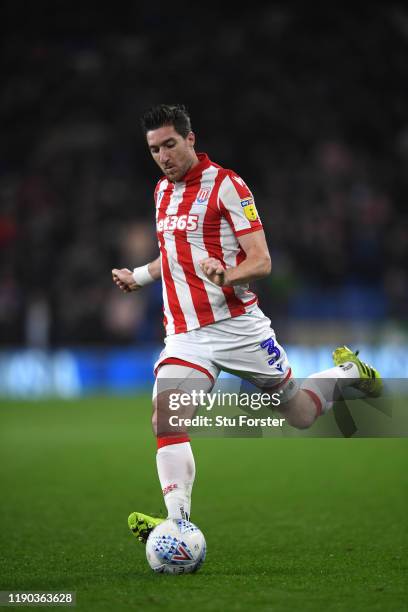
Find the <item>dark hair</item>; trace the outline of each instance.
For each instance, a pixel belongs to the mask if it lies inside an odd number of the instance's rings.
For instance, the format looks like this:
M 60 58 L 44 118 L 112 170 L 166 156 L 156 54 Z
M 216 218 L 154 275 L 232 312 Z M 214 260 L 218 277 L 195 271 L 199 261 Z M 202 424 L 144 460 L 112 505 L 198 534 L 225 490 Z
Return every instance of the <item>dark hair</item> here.
M 151 108 L 144 113 L 141 118 L 141 124 L 144 134 L 151 130 L 154 130 L 166 125 L 172 125 L 178 134 L 179 133 L 185 139 L 191 130 L 191 122 L 189 114 L 185 106 L 177 104 L 175 105 L 169 105 L 161 104 Z

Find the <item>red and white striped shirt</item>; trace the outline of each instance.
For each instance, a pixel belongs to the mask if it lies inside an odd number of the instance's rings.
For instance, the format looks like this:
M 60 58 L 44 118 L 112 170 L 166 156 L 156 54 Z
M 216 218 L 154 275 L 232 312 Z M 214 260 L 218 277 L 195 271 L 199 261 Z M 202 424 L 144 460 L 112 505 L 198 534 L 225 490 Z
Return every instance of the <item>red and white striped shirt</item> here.
M 205 258 L 213 257 L 221 261 L 225 267 L 235 266 L 245 259 L 245 254 L 239 244 L 237 237 L 263 228 L 257 214 L 252 194 L 242 179 L 232 171 L 225 169 L 210 161 L 206 154 L 198 153 L 199 162 L 184 176 L 182 181 L 173 183 L 164 177 L 158 183 L 155 190 L 157 235 L 160 249 L 164 310 L 164 323 L 167 335 L 181 333 L 245 313 L 248 307 L 258 302 L 256 295 L 248 289 L 248 285 L 237 285 L 233 287 L 220 287 L 211 282 L 202 271 L 198 262 Z

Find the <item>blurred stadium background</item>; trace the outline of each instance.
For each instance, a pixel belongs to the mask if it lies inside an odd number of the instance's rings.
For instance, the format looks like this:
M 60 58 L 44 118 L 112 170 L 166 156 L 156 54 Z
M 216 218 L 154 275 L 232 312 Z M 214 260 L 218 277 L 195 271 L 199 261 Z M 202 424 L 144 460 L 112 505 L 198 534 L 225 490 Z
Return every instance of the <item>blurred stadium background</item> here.
M 261 306 L 271 319 L 281 344 L 285 344 L 298 377 L 329 365 L 332 347 L 342 342 L 364 350 L 385 376 L 407 377 L 408 237 L 406 200 L 408 177 L 407 79 L 408 13 L 402 3 L 366 6 L 295 9 L 281 4 L 246 5 L 235 12 L 206 4 L 204 19 L 201 5 L 177 6 L 165 11 L 148 3 L 122 2 L 120 11 L 113 5 L 83 2 L 79 8 L 62 1 L 33 3 L 5 0 L 1 7 L 2 54 L 0 170 L 0 395 L 7 397 L 79 396 L 91 392 L 133 392 L 152 383 L 151 367 L 163 339 L 160 283 L 126 297 L 111 284 L 111 267 L 136 267 L 157 256 L 152 192 L 158 176 L 139 129 L 138 118 L 143 110 L 158 102 L 183 102 L 189 107 L 200 150 L 206 150 L 214 161 L 238 171 L 253 189 L 273 258 L 273 275 L 256 286 Z

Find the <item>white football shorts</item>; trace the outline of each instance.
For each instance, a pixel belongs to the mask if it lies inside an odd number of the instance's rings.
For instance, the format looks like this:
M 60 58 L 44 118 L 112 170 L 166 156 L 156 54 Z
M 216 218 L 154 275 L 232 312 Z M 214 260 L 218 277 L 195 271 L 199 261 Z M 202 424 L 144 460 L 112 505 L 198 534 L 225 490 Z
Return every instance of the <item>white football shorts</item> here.
M 275 332 L 271 327 L 271 321 L 257 305 L 247 313 L 183 333 L 167 336 L 165 340 L 165 346 L 154 366 L 155 373 L 163 364 L 177 364 L 191 367 L 205 373 L 214 384 L 221 370 L 226 371 L 248 381 L 263 390 L 280 390 L 283 401 L 289 401 L 296 393 L 299 387 L 292 378 L 292 373 L 285 350 L 276 340 Z

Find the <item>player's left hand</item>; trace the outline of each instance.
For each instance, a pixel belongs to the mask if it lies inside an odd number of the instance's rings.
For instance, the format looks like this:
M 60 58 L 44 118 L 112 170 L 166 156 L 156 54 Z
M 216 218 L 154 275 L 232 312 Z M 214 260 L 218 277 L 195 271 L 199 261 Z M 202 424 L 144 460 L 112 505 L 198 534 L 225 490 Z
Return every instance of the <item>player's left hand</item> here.
M 200 261 L 199 264 L 201 269 L 209 280 L 215 284 L 219 286 L 226 286 L 226 271 L 222 264 L 218 259 L 210 257 Z

